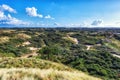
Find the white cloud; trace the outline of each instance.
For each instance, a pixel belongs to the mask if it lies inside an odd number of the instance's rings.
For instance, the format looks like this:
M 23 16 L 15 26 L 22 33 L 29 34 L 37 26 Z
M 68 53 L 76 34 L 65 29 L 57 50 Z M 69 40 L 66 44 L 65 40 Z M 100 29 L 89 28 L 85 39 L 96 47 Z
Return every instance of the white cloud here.
M 55 19 L 49 15 L 48 15 L 44 17 L 47 19 Z
M 16 18 L 12 17 L 9 13 L 8 15 L 4 15 L 3 17 L 0 17 L 0 24 L 5 25 L 16 25 L 14 26 L 21 25 L 29 25 L 29 23 L 27 22 L 25 22 Z
M 10 16 L 12 15 L 8 14 L 7 18 L 7 22 L 5 22 L 6 24 L 13 25 L 13 24 L 16 25 L 29 25 L 29 23 L 27 22 L 23 22 L 23 21 L 16 18 Z
M 116 22 L 115 24 L 120 25 L 120 22 Z
M 6 17 L 4 14 L 4 12 L 0 11 L 0 20 L 4 20 Z
M 49 18 L 48 19 L 52 17 L 50 15 L 46 15 L 48 16 L 45 16 L 45 18 Z
M 0 6 L 0 10 L 3 11 L 7 11 L 12 13 L 16 13 L 16 10 L 5 4 L 1 5 Z
M 29 16 L 33 17 L 37 17 L 42 18 L 44 16 L 42 14 L 38 14 L 37 11 L 38 10 L 34 7 L 31 8 L 29 7 L 26 8 L 26 12 Z
M 114 22 L 116 23 L 112 22 L 109 22 L 105 24 L 105 27 L 120 27 L 120 22 Z
M 46 19 L 55 19 L 49 15 L 45 16 L 45 17 L 41 14 L 39 14 L 37 13 L 37 9 L 34 7 L 29 8 L 31 7 L 27 7 L 26 10 L 27 15 L 31 16 L 32 17 L 36 17 L 43 18 L 43 17 Z
M 13 17 L 9 14 L 5 15 L 4 12 L 6 11 L 14 13 L 16 13 L 16 11 L 9 6 L 4 4 L 2 5 L 0 5 L 0 25 L 9 25 L 10 27 L 10 25 L 14 26 L 21 25 L 28 25 L 30 23 L 26 22 L 23 21 Z
M 91 25 L 95 26 L 99 26 L 104 23 L 103 22 L 102 20 L 101 20 L 94 20 L 91 24 Z
M 65 24 L 65 27 L 86 27 L 90 28 L 95 27 L 104 27 L 105 23 L 104 25 L 103 20 L 93 20 L 92 22 L 90 21 L 85 21 L 81 23 L 73 23 Z

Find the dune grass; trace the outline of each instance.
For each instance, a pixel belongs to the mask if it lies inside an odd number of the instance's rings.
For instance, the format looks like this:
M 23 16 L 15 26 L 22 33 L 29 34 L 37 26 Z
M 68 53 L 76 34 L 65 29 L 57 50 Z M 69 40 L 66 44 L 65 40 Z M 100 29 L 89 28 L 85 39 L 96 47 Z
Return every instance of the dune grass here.
M 0 69 L 0 80 L 101 80 L 98 78 L 92 77 L 81 72 L 73 71 L 61 71 L 53 69 L 36 69 L 28 68 L 30 69 L 20 68 L 13 68 L 9 69 Z
M 101 80 L 101 79 L 93 77 L 80 71 L 78 71 L 69 67 L 66 66 L 62 64 L 49 61 L 39 59 L 31 58 L 0 58 L 0 80 Z
M 5 43 L 9 41 L 9 37 L 5 36 L 1 36 L 3 37 L 0 37 L 0 43 Z
M 64 70 L 71 71 L 74 69 L 68 68 L 70 67 L 64 66 L 65 65 L 58 63 L 60 64 L 57 63 L 45 60 L 33 58 L 1 58 L 0 61 L 0 68 L 32 68 L 47 69 L 52 68 L 58 70 Z

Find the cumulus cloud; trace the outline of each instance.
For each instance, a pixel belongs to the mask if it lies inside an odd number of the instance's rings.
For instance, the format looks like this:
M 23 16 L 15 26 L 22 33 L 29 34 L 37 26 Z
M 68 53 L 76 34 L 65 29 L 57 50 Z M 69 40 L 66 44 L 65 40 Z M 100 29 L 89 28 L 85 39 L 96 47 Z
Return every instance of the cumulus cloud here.
M 25 22 L 16 18 L 11 16 L 10 14 L 5 14 L 5 11 L 7 11 L 11 13 L 16 13 L 16 11 L 14 9 L 7 5 L 3 4 L 4 5 L 0 5 L 0 25 L 10 25 L 8 26 L 13 25 L 11 26 L 16 25 L 28 25 L 30 23 L 26 22 Z
M 41 14 L 37 13 L 37 9 L 34 7 L 27 7 L 26 10 L 27 15 L 31 16 L 32 17 L 36 17 L 48 19 L 55 19 L 49 15 L 45 16 L 44 16 Z
M 32 8 L 28 7 L 26 8 L 26 12 L 29 16 L 33 17 L 37 17 L 42 18 L 44 16 L 42 14 L 38 14 L 37 11 L 38 10 L 34 7 L 30 7 Z
M 3 11 L 7 11 L 12 13 L 16 13 L 16 10 L 5 4 L 1 5 L 0 6 L 0 10 Z
M 101 20 L 94 20 L 91 25 L 96 26 L 98 26 L 102 24 L 104 22 Z
M 8 15 L 3 15 L 3 17 L 0 17 L 0 24 L 5 25 L 16 25 L 14 26 L 21 25 L 29 25 L 29 23 L 27 22 L 25 22 L 16 18 L 12 17 L 9 13 Z
M 44 17 L 47 19 L 55 19 L 49 15 L 48 15 Z
M 2 19 L 6 18 L 6 15 L 5 17 L 4 12 L 0 11 L 0 20 L 4 20 Z
M 23 21 L 16 18 L 10 16 L 12 15 L 8 14 L 7 18 L 7 22 L 4 23 L 11 25 L 13 24 L 16 25 L 28 25 L 30 23 L 26 22 L 23 22 Z
M 46 15 L 48 16 L 45 16 L 45 18 L 49 18 L 48 19 L 52 17 L 50 15 Z

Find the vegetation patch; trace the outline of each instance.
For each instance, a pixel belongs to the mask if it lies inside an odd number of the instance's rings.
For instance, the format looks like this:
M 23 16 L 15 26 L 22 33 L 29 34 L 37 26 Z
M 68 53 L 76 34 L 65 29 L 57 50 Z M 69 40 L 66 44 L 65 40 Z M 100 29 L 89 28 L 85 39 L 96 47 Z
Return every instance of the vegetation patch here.
M 16 38 L 24 39 L 28 39 L 32 37 L 31 36 L 23 33 L 20 33 L 16 35 Z
M 3 37 L 0 37 L 0 43 L 5 43 L 9 41 L 9 37 L 5 36 L 1 36 Z

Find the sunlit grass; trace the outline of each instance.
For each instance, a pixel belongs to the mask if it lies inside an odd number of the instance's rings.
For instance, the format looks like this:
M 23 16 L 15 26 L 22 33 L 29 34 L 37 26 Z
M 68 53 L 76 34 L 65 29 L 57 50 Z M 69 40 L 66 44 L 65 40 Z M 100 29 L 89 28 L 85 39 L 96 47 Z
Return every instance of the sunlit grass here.
M 74 71 L 70 72 L 72 71 L 61 71 L 53 69 L 35 69 L 31 68 L 27 69 L 23 68 L 13 68 L 9 69 L 0 69 L 0 79 L 3 80 L 101 80 L 98 78 L 92 77 L 88 75 L 81 72 Z
M 105 45 L 114 50 L 118 52 L 120 52 L 120 41 L 113 38 L 112 40 L 111 38 L 111 42 L 107 43 L 105 43 Z
M 5 36 L 1 36 L 3 37 L 0 37 L 0 43 L 4 43 L 9 41 L 9 37 Z
M 101 80 L 98 78 L 96 78 L 77 70 L 71 68 L 59 63 L 60 64 L 53 62 L 39 59 L 31 58 L 27 59 L 29 58 L 0 58 L 0 80 Z

